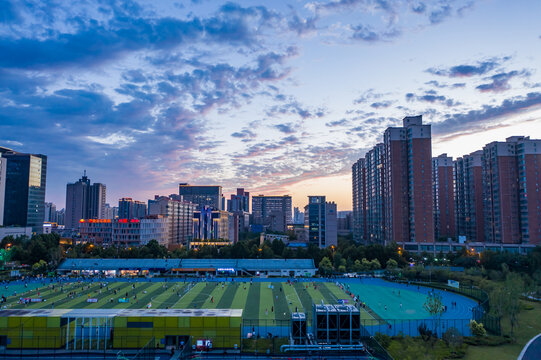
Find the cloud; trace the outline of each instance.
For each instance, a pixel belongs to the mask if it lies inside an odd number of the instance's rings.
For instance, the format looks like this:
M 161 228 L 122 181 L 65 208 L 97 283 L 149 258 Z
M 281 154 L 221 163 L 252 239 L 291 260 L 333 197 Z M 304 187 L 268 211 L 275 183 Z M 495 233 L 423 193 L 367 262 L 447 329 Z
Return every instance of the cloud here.
M 388 100 L 386 101 L 375 102 L 370 105 L 373 108 L 378 109 L 387 108 L 391 106 L 394 102 L 395 101 Z
M 434 75 L 452 77 L 450 78 L 459 77 L 470 77 L 474 76 L 483 75 L 491 71 L 502 64 L 504 62 L 510 59 L 510 57 L 504 57 L 502 58 L 494 58 L 484 61 L 477 62 L 476 64 L 464 64 L 453 66 L 449 68 L 430 68 L 426 70 L 429 73 Z
M 413 101 L 428 102 L 426 103 L 436 104 L 434 103 L 445 105 L 449 107 L 460 105 L 461 103 L 447 97 L 443 95 L 438 94 L 435 90 L 429 90 L 421 95 L 417 95 L 413 93 L 407 93 L 405 96 L 406 101 L 410 102 Z
M 227 3 L 218 10 L 215 15 L 207 18 L 195 17 L 185 20 L 171 17 L 143 16 L 127 16 L 126 11 L 120 13 L 110 4 L 112 8 L 102 7 L 102 13 L 111 12 L 110 18 L 94 19 L 85 19 L 80 16 L 68 17 L 62 21 L 76 24 L 74 32 L 50 31 L 39 37 L 4 36 L 0 38 L 0 53 L 10 55 L 0 57 L 0 66 L 8 68 L 36 69 L 69 67 L 84 67 L 95 66 L 130 53 L 139 51 L 158 50 L 170 51 L 181 46 L 188 46 L 198 42 L 249 47 L 256 43 L 258 33 L 253 30 L 256 23 L 258 27 L 264 27 L 279 20 L 279 15 L 261 6 L 245 8 L 232 3 Z M 129 12 L 130 15 L 142 13 L 138 10 Z M 13 16 L 6 13 L 4 17 Z
M 324 116 L 327 111 L 323 108 L 311 109 L 302 105 L 296 100 L 290 97 L 289 97 L 287 102 L 283 104 L 277 105 L 272 106 L 265 111 L 268 116 L 275 117 L 285 115 L 298 115 L 301 119 L 316 118 L 320 118 Z
M 441 83 L 435 80 L 434 80 L 424 83 L 427 85 L 429 85 L 438 88 L 447 88 L 454 89 L 459 88 L 463 88 L 467 85 L 464 83 L 459 83 L 447 84 Z
M 345 126 L 349 124 L 350 123 L 348 119 L 343 118 L 343 119 L 332 121 L 325 124 L 328 127 L 334 127 Z
M 482 84 L 476 87 L 476 89 L 482 92 L 491 92 L 496 93 L 505 91 L 511 88 L 509 82 L 512 78 L 519 77 L 526 77 L 531 76 L 529 72 L 525 70 L 521 71 L 516 71 L 504 72 L 493 75 L 487 79 L 491 81 L 488 83 Z
M 294 125 L 291 123 L 287 123 L 283 124 L 280 124 L 272 126 L 281 132 L 287 134 L 292 134 L 296 132 L 295 128 L 294 130 Z
M 257 136 L 255 133 L 247 129 L 243 129 L 243 130 L 239 132 L 235 132 L 230 135 L 233 137 L 243 139 L 244 142 L 250 141 L 256 138 Z
M 384 31 L 380 31 L 374 30 L 371 26 L 367 26 L 361 24 L 350 27 L 353 33 L 350 37 L 354 40 L 358 40 L 368 42 L 372 42 L 387 41 L 397 37 L 401 35 L 401 31 L 397 29 L 392 29 Z
M 468 130 L 470 131 L 483 125 L 491 122 L 495 119 L 515 115 L 541 106 L 541 93 L 537 92 L 533 92 L 526 95 L 503 100 L 500 105 L 486 105 L 479 109 L 475 110 L 471 110 L 465 113 L 445 114 L 445 120 L 433 124 L 433 129 L 436 134 L 448 134 Z

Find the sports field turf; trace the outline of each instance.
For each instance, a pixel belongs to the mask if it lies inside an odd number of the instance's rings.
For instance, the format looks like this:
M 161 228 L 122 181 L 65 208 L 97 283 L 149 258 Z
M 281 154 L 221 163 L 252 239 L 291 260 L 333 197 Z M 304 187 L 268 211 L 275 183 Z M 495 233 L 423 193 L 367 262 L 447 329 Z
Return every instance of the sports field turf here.
M 17 295 L 13 295 L 13 286 L 3 291 L 10 295 L 3 307 L 13 309 L 31 308 L 80 309 L 111 309 L 134 308 L 202 308 L 206 309 L 223 308 L 244 309 L 244 319 L 255 320 L 289 320 L 293 311 L 305 312 L 310 320 L 312 313 L 312 304 L 322 302 L 336 304 L 338 299 L 344 299 L 348 297 L 336 284 L 321 282 L 298 282 L 290 283 L 278 280 L 265 282 L 146 282 L 114 282 L 102 281 L 56 284 L 41 285 L 35 288 L 25 288 L 26 292 L 21 293 L 20 285 L 16 285 L 18 290 Z M 19 298 L 42 298 L 42 302 L 24 304 L 19 302 Z M 88 299 L 97 299 L 97 302 L 89 302 Z M 125 298 L 130 302 L 118 302 Z M 371 317 L 365 312 L 362 317 Z
M 243 318 L 255 324 L 267 324 L 275 320 L 289 320 L 293 311 L 305 312 L 310 323 L 312 316 L 312 304 L 336 304 L 338 299 L 352 299 L 335 283 L 320 281 L 287 282 L 283 279 L 250 282 L 246 280 L 226 281 L 191 282 L 173 281 L 163 282 L 155 279 L 151 282 L 140 279 L 136 281 L 124 279 L 116 281 L 110 279 L 98 281 L 51 283 L 46 284 L 32 283 L 26 287 L 21 284 L 12 284 L 0 291 L 7 297 L 7 302 L 2 304 L 2 308 L 15 309 L 30 308 L 85 309 L 162 308 L 202 308 L 206 309 L 221 308 L 244 309 Z M 366 303 L 368 310 L 361 309 L 361 318 L 366 320 L 383 319 L 405 320 L 410 319 L 425 319 L 431 317 L 423 307 L 430 289 L 387 282 L 379 279 L 343 279 L 339 281 Z M 477 305 L 475 301 L 453 293 L 435 290 L 442 294 L 443 303 L 448 306 L 448 311 L 443 314 L 443 318 L 456 319 L 471 319 L 471 308 Z M 19 298 L 41 298 L 43 302 L 20 303 Z M 458 303 L 456 307 L 451 306 L 452 302 Z M 129 302 L 119 302 L 125 298 Z M 98 299 L 90 303 L 88 299 Z

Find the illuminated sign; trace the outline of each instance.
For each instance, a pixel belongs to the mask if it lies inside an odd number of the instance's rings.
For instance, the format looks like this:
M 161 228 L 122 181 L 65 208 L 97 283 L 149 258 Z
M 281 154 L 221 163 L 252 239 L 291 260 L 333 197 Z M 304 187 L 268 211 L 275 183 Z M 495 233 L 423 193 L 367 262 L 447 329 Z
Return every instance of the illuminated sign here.
M 88 298 L 86 301 L 86 302 L 91 303 L 97 303 L 98 301 L 98 299 L 96 298 Z

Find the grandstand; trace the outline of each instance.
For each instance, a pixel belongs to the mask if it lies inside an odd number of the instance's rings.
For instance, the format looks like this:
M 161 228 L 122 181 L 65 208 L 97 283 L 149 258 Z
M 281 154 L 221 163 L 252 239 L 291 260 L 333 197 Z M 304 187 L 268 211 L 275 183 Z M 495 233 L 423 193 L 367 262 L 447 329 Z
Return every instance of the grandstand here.
M 307 277 L 315 275 L 316 270 L 313 259 L 65 259 L 57 269 L 60 274 L 72 273 L 77 274 L 103 274 L 109 276 L 136 275 L 185 275 L 190 274 L 201 275 L 206 274 L 232 276 L 244 275 L 249 276 L 258 275 L 291 277 L 298 276 Z

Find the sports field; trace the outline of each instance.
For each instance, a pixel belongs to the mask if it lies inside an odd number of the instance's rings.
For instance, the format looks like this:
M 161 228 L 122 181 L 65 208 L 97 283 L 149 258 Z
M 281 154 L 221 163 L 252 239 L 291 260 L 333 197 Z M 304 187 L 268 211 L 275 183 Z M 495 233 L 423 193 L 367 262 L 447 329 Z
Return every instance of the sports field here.
M 344 287 L 366 304 L 366 308 L 361 308 L 361 319 L 369 331 L 373 326 L 377 326 L 377 331 L 399 331 L 397 326 L 387 328 L 390 323 L 409 321 L 408 329 L 403 333 L 412 333 L 416 328 L 411 321 L 431 318 L 423 306 L 429 293 L 433 289 L 388 282 L 380 279 L 341 279 L 338 283 L 307 279 L 291 282 L 285 279 L 256 279 L 252 282 L 248 278 L 224 281 L 184 281 L 177 279 L 167 282 L 155 279 L 149 281 L 142 279 L 114 279 L 57 283 L 53 282 L 21 284 L 15 283 L 1 289 L 7 301 L 2 304 L 2 308 L 12 309 L 35 308 L 52 309 L 98 309 L 149 308 L 206 308 L 242 309 L 246 328 L 276 326 L 284 328 L 279 331 L 286 333 L 291 313 L 296 311 L 306 313 L 309 326 L 311 325 L 312 305 L 322 303 L 337 304 L 339 299 L 353 300 L 340 287 Z M 442 319 L 460 319 L 459 325 L 452 325 L 467 330 L 467 325 L 472 316 L 472 308 L 477 305 L 475 301 L 451 292 L 434 290 L 442 295 L 443 304 L 447 306 L 447 311 L 442 315 Z M 265 328 L 265 332 L 271 331 Z
M 348 297 L 336 284 L 325 282 L 288 282 L 284 281 L 244 282 L 218 281 L 198 282 L 131 282 L 127 281 L 115 282 L 103 281 L 53 283 L 29 286 L 12 285 L 2 289 L 8 300 L 1 307 L 13 309 L 31 308 L 58 309 L 87 309 L 158 308 L 231 308 L 244 310 L 243 318 L 251 320 L 289 320 L 293 311 L 305 312 L 310 319 L 312 315 L 312 304 L 322 302 L 336 304 L 338 299 L 344 299 Z M 363 317 L 370 317 L 364 310 Z M 41 299 L 41 302 L 31 302 L 35 299 Z

